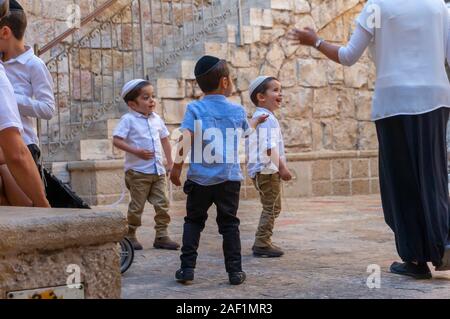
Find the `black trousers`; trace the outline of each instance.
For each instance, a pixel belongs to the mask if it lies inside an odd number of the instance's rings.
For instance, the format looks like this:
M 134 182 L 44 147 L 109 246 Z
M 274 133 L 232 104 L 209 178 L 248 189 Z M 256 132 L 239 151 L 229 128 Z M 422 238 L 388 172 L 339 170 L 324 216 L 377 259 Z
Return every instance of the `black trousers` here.
M 447 148 L 446 137 L 449 108 L 441 108 L 428 113 L 419 115 L 401 115 L 376 121 L 376 125 L 379 143 L 379 151 L 380 187 L 383 209 L 386 222 L 394 232 L 397 250 L 402 261 L 432 262 L 435 266 L 439 266 L 450 235 L 450 227 Z
M 28 148 L 39 170 L 40 170 L 40 162 L 41 152 L 39 148 L 36 144 L 31 144 L 27 146 L 29 147 Z
M 184 186 L 184 192 L 188 195 L 186 208 L 188 213 L 185 219 L 183 235 L 183 244 L 181 250 L 181 268 L 195 268 L 198 254 L 197 250 L 199 246 L 200 236 L 205 226 L 205 223 L 208 217 L 208 210 L 214 202 L 217 208 L 217 221 L 219 232 L 223 238 L 223 250 L 225 261 L 226 272 L 242 272 L 241 249 L 240 234 L 239 229 L 240 221 L 237 217 L 241 183 L 229 181 L 217 185 L 207 186 L 200 185 L 188 180 Z

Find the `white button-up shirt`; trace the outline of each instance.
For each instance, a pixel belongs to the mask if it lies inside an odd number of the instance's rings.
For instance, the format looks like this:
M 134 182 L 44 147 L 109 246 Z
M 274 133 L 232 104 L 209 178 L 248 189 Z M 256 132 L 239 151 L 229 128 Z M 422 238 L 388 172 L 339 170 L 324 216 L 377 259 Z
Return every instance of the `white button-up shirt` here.
M 129 113 L 125 114 L 121 119 L 114 131 L 113 136 L 122 138 L 129 145 L 136 148 L 148 150 L 155 153 L 154 158 L 148 160 L 144 160 L 131 153 L 126 152 L 125 159 L 125 171 L 132 170 L 146 174 L 153 174 L 162 175 L 166 173 L 163 162 L 163 152 L 161 140 L 169 136 L 169 132 L 160 116 L 153 112 L 148 118 L 141 114 L 130 109 Z
M 24 130 L 23 137 L 24 141 L 27 145 L 39 143 L 35 128 L 34 118 L 50 120 L 53 116 L 55 111 L 55 101 L 53 91 L 53 79 L 45 64 L 39 57 L 35 56 L 32 48 L 27 47 L 27 51 L 17 57 L 2 63 L 6 71 L 6 74 L 13 86 Z
M 273 174 L 278 172 L 279 168 L 271 160 L 267 153 L 268 150 L 275 149 L 279 154 L 280 158 L 284 160 L 286 159 L 285 152 L 285 147 L 283 137 L 279 123 L 277 119 L 273 113 L 267 109 L 261 107 L 257 107 L 255 112 L 253 115 L 253 120 L 263 115 L 270 115 L 265 122 L 258 125 L 255 132 L 250 135 L 246 143 L 247 151 L 248 174 L 251 178 L 255 177 L 257 173 L 266 174 Z
M 6 75 L 4 67 L 0 64 L 0 131 L 9 128 L 14 127 L 18 128 L 22 133 L 22 125 L 16 101 L 14 97 L 14 93 L 13 88 Z

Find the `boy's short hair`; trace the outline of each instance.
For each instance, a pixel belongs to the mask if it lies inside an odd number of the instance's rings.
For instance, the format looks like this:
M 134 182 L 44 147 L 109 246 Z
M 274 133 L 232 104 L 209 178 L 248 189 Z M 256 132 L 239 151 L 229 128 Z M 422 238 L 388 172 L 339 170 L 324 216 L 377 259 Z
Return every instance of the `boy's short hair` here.
M 220 84 L 220 80 L 224 77 L 229 77 L 230 73 L 226 60 L 221 60 L 215 57 L 211 56 L 203 56 L 197 63 L 195 69 L 195 74 L 197 82 L 199 86 L 204 93 L 208 93 L 218 89 Z
M 250 97 L 252 102 L 257 106 L 258 106 L 258 103 L 257 94 L 262 93 L 260 94 L 265 94 L 269 87 L 269 83 L 273 81 L 277 81 L 279 80 L 275 77 L 268 77 L 256 88 L 255 88 Z
M 7 0 L 0 0 L 0 19 L 4 18 L 9 12 L 9 1 Z
M 123 97 L 124 101 L 128 104 L 128 102 L 132 101 L 136 101 L 136 100 L 139 96 L 140 95 L 143 88 L 151 85 L 152 84 L 148 81 L 142 81 L 138 84 Z
M 10 28 L 14 36 L 17 40 L 22 40 L 24 37 L 27 26 L 27 18 L 25 12 L 22 10 L 13 9 L 8 12 L 10 13 L 0 20 L 0 28 L 4 27 L 6 26 Z

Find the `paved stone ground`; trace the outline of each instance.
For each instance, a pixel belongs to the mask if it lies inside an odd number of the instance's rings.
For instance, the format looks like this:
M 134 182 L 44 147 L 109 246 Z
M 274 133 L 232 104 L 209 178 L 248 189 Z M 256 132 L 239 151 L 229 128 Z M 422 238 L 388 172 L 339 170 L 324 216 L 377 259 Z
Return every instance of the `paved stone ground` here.
M 145 249 L 136 254 L 135 263 L 123 277 L 123 298 L 328 298 L 450 298 L 450 272 L 433 273 L 433 280 L 419 281 L 388 273 L 388 268 L 391 262 L 398 259 L 391 231 L 384 223 L 379 196 L 354 196 L 352 197 L 336 197 L 283 200 L 284 210 L 277 221 L 274 237 L 274 242 L 285 249 L 286 255 L 279 259 L 252 258 L 251 249 L 260 211 L 260 204 L 256 201 L 242 201 L 240 207 L 242 249 L 244 269 L 248 276 L 246 283 L 240 286 L 229 286 L 224 268 L 221 241 L 215 222 L 215 210 L 211 209 L 209 219 L 201 240 L 195 281 L 191 285 L 185 286 L 175 282 L 174 274 L 179 266 L 179 252 L 156 250 L 152 248 L 153 236 L 153 208 L 148 204 L 145 214 L 144 225 L 138 234 Z M 184 210 L 184 202 L 175 202 L 171 209 L 173 220 L 170 230 L 174 239 L 181 241 Z M 366 284 L 368 274 L 367 267 L 371 264 L 378 264 L 381 268 L 381 289 L 369 289 Z M 127 206 L 122 206 L 123 212 Z

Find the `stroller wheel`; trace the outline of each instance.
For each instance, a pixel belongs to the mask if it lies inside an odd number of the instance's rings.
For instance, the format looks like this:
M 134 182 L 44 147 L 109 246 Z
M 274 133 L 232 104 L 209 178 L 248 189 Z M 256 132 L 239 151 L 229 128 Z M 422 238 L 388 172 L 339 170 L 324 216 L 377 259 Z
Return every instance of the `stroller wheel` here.
M 119 243 L 120 247 L 120 269 L 122 274 L 126 272 L 132 264 L 134 259 L 134 251 L 133 247 L 131 243 L 127 238 L 123 238 Z

